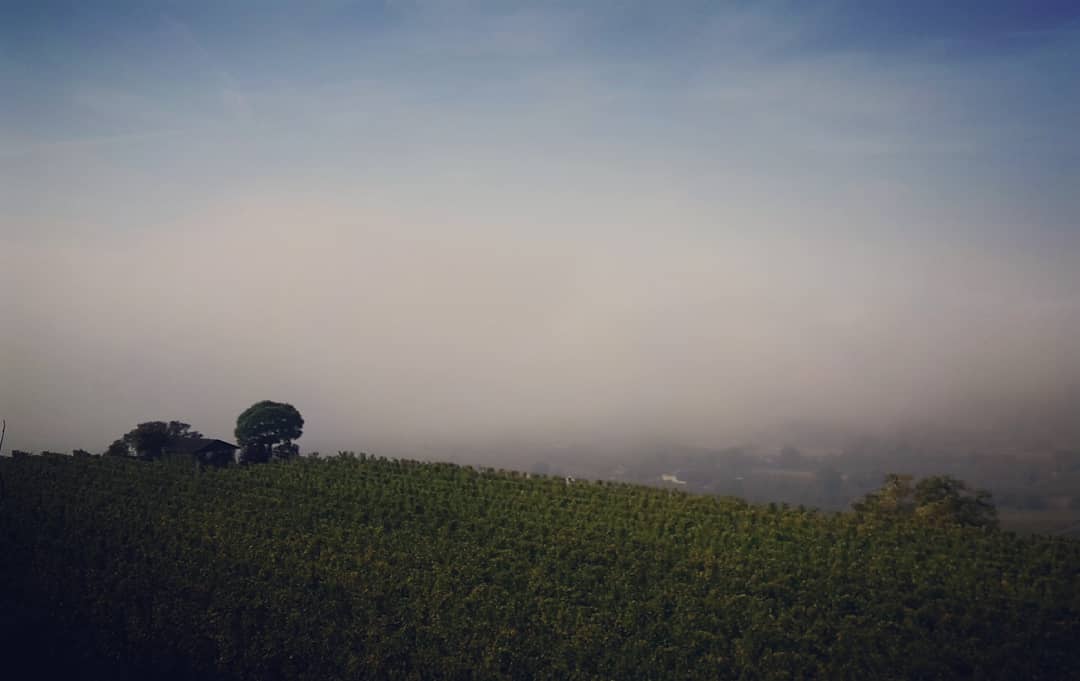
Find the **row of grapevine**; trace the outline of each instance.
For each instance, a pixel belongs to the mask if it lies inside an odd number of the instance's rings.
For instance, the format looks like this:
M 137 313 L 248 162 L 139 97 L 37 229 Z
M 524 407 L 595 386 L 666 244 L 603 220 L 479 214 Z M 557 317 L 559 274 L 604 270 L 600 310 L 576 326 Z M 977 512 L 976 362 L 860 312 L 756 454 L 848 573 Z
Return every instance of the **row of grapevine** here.
M 108 458 L 34 457 L 0 462 L 0 570 L 5 600 L 37 616 L 62 635 L 71 655 L 94 656 L 115 668 L 173 678 L 275 679 L 436 678 L 998 678 L 1059 679 L 1080 674 L 1080 542 L 973 529 L 924 527 L 609 483 L 574 482 L 502 471 L 366 457 L 195 471 L 188 466 Z

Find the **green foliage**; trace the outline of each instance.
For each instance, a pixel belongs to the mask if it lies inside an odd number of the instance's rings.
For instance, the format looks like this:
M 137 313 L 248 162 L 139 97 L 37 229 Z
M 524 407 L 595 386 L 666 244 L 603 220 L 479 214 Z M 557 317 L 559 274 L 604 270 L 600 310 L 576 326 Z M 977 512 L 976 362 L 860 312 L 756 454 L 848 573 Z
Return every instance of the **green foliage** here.
M 107 451 L 105 455 L 116 456 L 136 456 L 143 459 L 151 460 L 160 458 L 166 444 L 173 440 L 188 438 L 201 438 L 203 434 L 192 430 L 189 424 L 178 421 L 165 422 L 161 421 L 152 421 L 138 424 L 135 428 L 123 435 L 121 439 L 113 442 Z
M 887 474 L 882 488 L 868 494 L 862 499 L 853 503 L 853 508 L 857 513 L 870 515 L 906 517 L 911 516 L 914 510 L 912 475 Z
M 992 502 L 991 494 L 985 490 L 969 490 L 965 483 L 949 476 L 935 476 L 922 479 L 917 485 L 914 492 L 916 518 L 936 525 L 951 524 L 973 527 L 987 527 L 996 528 L 998 524 L 996 509 Z
M 921 522 L 912 513 L 881 524 L 852 514 L 830 514 L 611 483 L 598 483 L 440 464 L 425 464 L 344 453 L 329 460 L 205 470 L 107 457 L 0 459 L 6 490 L 0 506 L 0 598 L 13 602 L 10 612 L 27 613 L 59 633 L 69 660 L 94 651 L 106 664 L 124 664 L 130 678 L 313 679 L 1056 679 L 1077 678 L 1080 662 L 1080 542 Z
M 950 476 L 933 476 L 925 478 L 913 485 L 913 477 L 908 475 L 888 474 L 881 488 L 853 504 L 854 510 L 861 515 L 879 518 L 906 518 L 937 526 L 953 525 L 992 528 L 998 527 L 997 511 L 987 490 L 971 490 L 964 482 Z
M 292 441 L 301 437 L 304 421 L 298 410 L 290 404 L 264 400 L 253 405 L 239 415 L 235 432 L 237 443 L 241 448 L 241 463 L 264 463 L 272 458 L 285 460 L 293 458 L 298 454 L 298 447 Z

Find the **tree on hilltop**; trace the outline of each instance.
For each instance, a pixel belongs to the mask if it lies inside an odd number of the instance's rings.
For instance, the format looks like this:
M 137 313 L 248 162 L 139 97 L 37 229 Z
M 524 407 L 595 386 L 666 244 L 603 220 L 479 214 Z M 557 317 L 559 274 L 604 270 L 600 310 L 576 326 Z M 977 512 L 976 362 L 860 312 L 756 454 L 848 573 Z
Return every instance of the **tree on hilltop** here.
M 181 439 L 195 439 L 203 437 L 200 432 L 192 430 L 190 424 L 174 420 L 169 422 L 155 421 L 140 423 L 133 429 L 111 444 L 104 454 L 108 456 L 136 456 L 140 458 L 152 460 L 160 458 L 165 445 L 174 440 Z
M 274 459 L 287 460 L 298 455 L 298 446 L 292 441 L 301 437 L 304 421 L 297 409 L 290 404 L 265 400 L 254 404 L 238 416 L 235 432 L 237 443 L 241 448 L 240 463 L 264 463 Z
M 969 488 L 966 483 L 951 476 L 933 476 L 924 478 L 914 485 L 911 475 L 888 474 L 882 487 L 853 503 L 853 509 L 860 515 L 874 517 L 899 518 L 910 518 L 923 523 L 939 526 L 953 525 L 994 528 L 998 527 L 997 511 L 992 502 L 991 493 L 985 490 Z

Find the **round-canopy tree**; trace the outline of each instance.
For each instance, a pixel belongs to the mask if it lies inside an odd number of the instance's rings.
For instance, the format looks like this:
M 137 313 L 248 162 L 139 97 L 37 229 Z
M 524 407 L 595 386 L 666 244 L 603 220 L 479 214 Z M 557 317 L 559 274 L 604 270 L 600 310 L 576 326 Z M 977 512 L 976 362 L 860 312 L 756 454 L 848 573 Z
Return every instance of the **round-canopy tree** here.
M 265 400 L 254 404 L 238 416 L 235 432 L 237 443 L 241 448 L 240 462 L 245 463 L 259 463 L 268 462 L 271 458 L 282 459 L 292 458 L 298 454 L 298 446 L 292 441 L 301 437 L 304 420 L 296 408 L 289 404 Z

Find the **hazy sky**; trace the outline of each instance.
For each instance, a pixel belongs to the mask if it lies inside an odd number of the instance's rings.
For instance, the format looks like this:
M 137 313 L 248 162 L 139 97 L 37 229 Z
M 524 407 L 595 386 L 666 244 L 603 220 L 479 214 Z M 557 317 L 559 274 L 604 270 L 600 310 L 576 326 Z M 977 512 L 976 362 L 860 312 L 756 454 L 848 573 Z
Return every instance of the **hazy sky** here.
M 230 438 L 237 413 L 258 399 L 290 401 L 307 417 L 305 449 L 369 448 L 392 442 L 422 448 L 444 440 L 511 436 L 543 439 L 633 433 L 720 445 L 740 430 L 793 420 L 865 426 L 963 418 L 982 428 L 1058 409 L 1079 414 L 1080 317 L 1080 7 L 1074 2 L 828 2 L 824 3 L 348 1 L 58 2 L 0 2 L 0 415 L 9 421 L 6 449 L 100 449 L 141 420 L 181 418 L 211 436 Z

